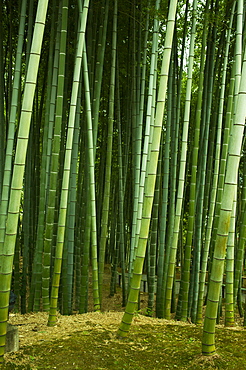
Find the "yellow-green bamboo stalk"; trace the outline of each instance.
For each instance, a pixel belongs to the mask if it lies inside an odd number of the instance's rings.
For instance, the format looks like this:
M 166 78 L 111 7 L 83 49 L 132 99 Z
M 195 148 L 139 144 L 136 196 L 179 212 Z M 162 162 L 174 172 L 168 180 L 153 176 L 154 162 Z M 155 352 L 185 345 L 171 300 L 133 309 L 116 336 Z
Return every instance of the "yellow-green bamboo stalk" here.
M 55 210 L 55 206 L 57 183 L 59 160 L 60 142 L 62 121 L 63 107 L 64 88 L 66 51 L 67 35 L 68 4 L 68 0 L 62 0 L 62 7 L 61 31 L 59 55 L 58 79 L 56 105 L 55 118 L 52 145 L 52 151 L 50 167 L 49 185 L 49 189 L 47 197 L 47 205 L 46 220 L 43 245 L 42 281 L 42 302 L 44 311 L 49 311 L 50 276 L 51 266 L 51 251 L 53 235 L 53 231 Z
M 172 240 L 169 260 L 165 300 L 166 301 L 165 308 L 165 317 L 169 319 L 171 312 L 171 305 L 172 293 L 175 270 L 176 256 L 177 252 L 178 240 L 180 229 L 180 225 L 184 193 L 184 188 L 186 165 L 187 150 L 190 113 L 191 94 L 192 78 L 194 58 L 194 51 L 196 31 L 197 9 L 197 1 L 195 0 L 193 2 L 193 16 L 191 37 L 190 44 L 189 57 L 188 74 L 186 90 L 186 95 L 184 116 L 183 129 L 180 163 L 179 181 L 175 214 L 173 237 Z M 187 253 L 191 248 L 191 243 L 187 235 L 188 242 L 187 247 Z M 190 211 L 193 211 L 191 207 L 194 207 L 194 202 L 190 202 Z M 191 229 L 191 224 L 188 231 L 192 234 L 193 228 Z M 193 224 L 191 217 L 189 221 Z M 188 256 L 185 262 L 188 263 Z M 188 289 L 184 290 L 189 294 L 188 293 Z M 191 186 L 192 189 L 192 183 Z
M 112 164 L 112 157 L 113 135 L 114 112 L 115 90 L 116 62 L 117 34 L 117 22 L 118 2 L 119 1 L 115 0 L 114 5 L 113 25 L 112 38 L 112 53 L 111 76 L 110 80 L 109 103 L 108 123 L 107 144 L 106 159 L 105 174 L 105 178 L 103 200 L 102 212 L 101 227 L 100 244 L 99 255 L 99 286 L 100 300 L 102 295 L 102 286 L 104 270 L 104 266 L 105 254 L 108 230 L 109 206 L 110 196 Z
M 234 257 L 235 241 L 236 211 L 236 207 L 237 203 L 235 198 L 233 204 L 232 214 L 230 223 L 230 227 L 228 237 L 227 249 L 226 254 L 226 265 L 225 270 L 226 274 L 225 285 L 225 326 L 234 326 L 235 321 L 234 320 L 234 298 L 233 294 L 234 280 Z
M 127 305 L 118 332 L 118 337 L 125 337 L 129 331 L 135 309 L 137 304 L 143 266 L 147 242 L 149 231 L 150 221 L 154 195 L 155 185 L 160 144 L 166 95 L 168 77 L 174 29 L 176 14 L 177 1 L 175 0 L 170 1 L 167 26 L 160 77 L 160 81 L 156 109 L 153 138 L 148 169 L 148 174 L 143 207 L 143 213 L 137 250 L 136 258 L 133 267 L 133 275 Z
M 26 0 L 23 0 L 21 6 L 21 10 L 18 39 L 16 57 L 15 66 L 15 70 L 13 84 L 13 88 L 11 100 L 10 115 L 8 129 L 8 134 L 3 175 L 3 185 L 1 189 L 0 216 L 0 250 L 2 249 L 4 241 L 4 237 L 6 222 L 7 211 L 8 207 L 9 195 L 12 172 L 12 161 L 15 133 L 17 109 L 20 92 L 21 67 L 22 59 L 22 54 L 24 35 L 25 22 L 26 12 Z
M 203 330 L 202 349 L 202 353 L 209 356 L 215 354 L 215 328 L 220 294 L 224 269 L 224 263 L 231 216 L 234 197 L 237 184 L 238 170 L 241 153 L 241 149 L 245 123 L 246 111 L 246 52 L 243 59 L 242 77 L 241 79 L 235 114 L 235 119 L 231 135 L 229 146 L 226 175 L 223 193 L 218 227 L 211 273 L 205 317 Z
M 13 261 L 19 216 L 19 210 L 21 199 L 24 174 L 26 156 L 32 113 L 33 103 L 35 91 L 40 58 L 48 4 L 48 0 L 39 0 L 37 10 L 31 46 L 30 56 L 28 64 L 21 113 L 20 121 L 17 138 L 17 143 L 16 150 L 9 202 L 4 245 L 3 249 L 3 253 L 0 257 L 0 345 L 0 364 L 3 360 L 8 314 L 8 307 L 12 273 Z
M 71 159 L 73 140 L 75 120 L 81 71 L 82 60 L 87 19 L 89 2 L 91 0 L 85 0 L 83 7 L 83 11 L 79 18 L 80 24 L 80 28 L 78 38 L 78 44 L 76 57 L 75 61 L 72 92 L 69 115 L 66 145 L 62 185 L 59 214 L 56 250 L 53 275 L 50 302 L 50 309 L 48 322 L 48 326 L 55 326 L 57 317 L 56 315 L 57 309 L 58 295 L 60 280 L 62 259 L 65 233 L 68 198 L 69 183 L 71 163 Z
M 92 278 L 93 298 L 94 311 L 99 311 L 101 306 L 99 291 L 98 264 L 97 239 L 96 197 L 95 188 L 95 158 L 93 133 L 92 118 L 89 80 L 88 73 L 87 58 L 85 50 L 84 51 L 83 57 L 84 73 L 85 96 L 86 106 L 87 136 L 89 177 L 87 181 L 89 185 L 89 199 L 86 201 L 88 202 L 86 206 L 88 210 L 87 212 L 86 219 L 85 239 L 84 248 L 83 254 L 84 254 L 83 262 L 86 263 L 89 259 L 89 245 L 91 241 Z M 87 277 L 82 272 L 81 281 L 86 281 Z M 86 275 L 88 275 L 88 271 L 87 266 L 83 266 L 86 271 Z M 85 287 L 81 286 L 81 290 L 86 291 Z M 84 304 L 79 306 L 84 307 Z M 87 244 L 88 247 L 85 246 Z

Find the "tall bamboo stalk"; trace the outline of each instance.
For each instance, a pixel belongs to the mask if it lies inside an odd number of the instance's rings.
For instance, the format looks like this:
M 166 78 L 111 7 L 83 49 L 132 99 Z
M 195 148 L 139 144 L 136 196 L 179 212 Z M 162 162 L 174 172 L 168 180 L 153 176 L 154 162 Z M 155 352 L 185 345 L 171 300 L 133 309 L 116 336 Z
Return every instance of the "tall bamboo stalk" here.
M 165 103 L 169 66 L 170 62 L 173 37 L 176 12 L 177 2 L 174 0 L 170 2 L 164 48 L 158 95 L 156 109 L 153 139 L 150 156 L 146 189 L 143 207 L 143 213 L 137 251 L 136 258 L 134 262 L 133 276 L 126 309 L 118 332 L 118 336 L 125 337 L 129 331 L 134 312 L 137 304 L 143 266 L 149 230 L 151 213 L 153 202 L 156 177 L 159 151 L 160 147 L 161 134 Z
M 246 83 L 246 52 L 243 59 L 242 76 L 240 85 L 235 117 L 235 121 L 233 126 L 230 140 L 224 189 L 222 199 L 220 215 L 213 260 L 208 295 L 208 300 L 206 310 L 203 330 L 202 351 L 204 355 L 212 355 L 215 351 L 215 326 L 219 301 L 224 268 L 224 262 L 232 209 L 237 183 L 238 170 L 241 153 L 241 148 L 245 123 L 246 109 Z
M 39 0 L 32 40 L 30 56 L 28 64 L 21 113 L 19 128 L 17 138 L 17 142 L 9 202 L 5 237 L 3 249 L 3 254 L 0 255 L 0 290 L 2 293 L 0 297 L 0 362 L 3 362 L 3 357 L 6 337 L 6 333 L 8 314 L 8 306 L 11 282 L 15 245 L 18 227 L 19 214 L 24 174 L 26 156 L 32 113 L 33 104 L 39 64 L 47 11 L 48 5 L 48 0 Z

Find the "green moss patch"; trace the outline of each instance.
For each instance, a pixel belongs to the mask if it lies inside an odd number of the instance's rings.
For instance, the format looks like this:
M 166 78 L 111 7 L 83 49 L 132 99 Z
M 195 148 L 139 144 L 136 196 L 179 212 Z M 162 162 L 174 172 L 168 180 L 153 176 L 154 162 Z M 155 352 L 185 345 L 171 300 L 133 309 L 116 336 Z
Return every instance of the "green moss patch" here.
M 132 325 L 129 336 L 123 340 L 116 337 L 117 326 L 115 324 L 106 329 L 97 326 L 87 330 L 75 332 L 64 339 L 49 341 L 26 347 L 19 352 L 10 356 L 4 365 L 4 369 L 33 369 L 44 370 L 48 369 L 69 370 L 75 369 L 86 370 L 94 369 L 99 370 L 121 370 L 125 369 L 138 370 L 173 369 L 232 369 L 241 370 L 245 369 L 246 353 L 246 340 L 245 331 L 223 328 L 217 328 L 216 339 L 217 355 L 210 357 L 201 356 L 201 344 L 202 328 L 191 325 L 168 324 L 164 325 L 149 324 Z

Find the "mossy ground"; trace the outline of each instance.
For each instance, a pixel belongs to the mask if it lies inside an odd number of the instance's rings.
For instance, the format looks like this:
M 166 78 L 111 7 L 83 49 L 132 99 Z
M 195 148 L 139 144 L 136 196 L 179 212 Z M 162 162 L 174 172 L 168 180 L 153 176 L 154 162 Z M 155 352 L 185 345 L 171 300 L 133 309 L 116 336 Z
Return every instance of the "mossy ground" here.
M 84 370 L 128 370 L 183 369 L 229 369 L 241 370 L 246 369 L 246 338 L 244 329 L 236 330 L 224 328 L 216 328 L 216 341 L 217 355 L 211 358 L 201 356 L 201 342 L 202 328 L 191 325 L 182 325 L 168 324 L 164 325 L 152 324 L 142 324 L 140 315 L 138 325 L 132 325 L 129 335 L 126 339 L 121 340 L 116 338 L 117 328 L 116 324 L 100 327 L 92 323 L 91 327 L 84 331 L 74 332 L 65 339 L 53 340 L 37 345 L 29 346 L 14 355 L 12 360 L 5 363 L 3 368 L 7 370 L 14 369 L 44 370 L 48 369 L 67 370 L 77 369 Z
M 56 327 L 47 327 L 48 313 L 30 313 L 25 315 L 15 314 L 10 318 L 10 322 L 19 327 L 20 341 L 20 351 L 7 354 L 2 369 L 7 370 L 44 370 L 48 369 L 67 370 L 77 369 L 82 370 L 150 370 L 173 369 L 186 370 L 211 369 L 246 370 L 246 332 L 242 325 L 242 319 L 238 320 L 235 328 L 223 328 L 223 317 L 221 321 L 222 325 L 216 327 L 216 355 L 211 357 L 201 356 L 202 327 L 177 321 L 152 318 L 145 316 L 148 298 L 148 294 L 141 292 L 140 297 L 141 309 L 134 317 L 129 334 L 126 339 L 120 340 L 116 336 L 124 309 L 121 304 L 121 290 L 117 285 L 117 292 L 113 297 L 109 297 L 110 270 L 107 266 L 105 273 L 105 284 L 103 292 L 103 313 L 90 312 L 86 314 L 65 316 L 59 315 Z M 92 298 L 89 311 L 93 310 Z

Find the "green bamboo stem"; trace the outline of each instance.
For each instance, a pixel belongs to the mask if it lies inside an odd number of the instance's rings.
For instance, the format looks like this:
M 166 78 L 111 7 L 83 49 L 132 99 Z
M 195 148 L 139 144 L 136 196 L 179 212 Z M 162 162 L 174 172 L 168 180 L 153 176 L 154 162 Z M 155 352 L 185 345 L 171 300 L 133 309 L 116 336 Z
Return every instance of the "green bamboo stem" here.
M 195 212 L 196 204 L 195 206 L 196 194 L 196 180 L 197 174 L 198 154 L 200 131 L 200 117 L 196 115 L 196 122 L 192 155 L 191 173 L 190 188 L 189 207 L 188 226 L 186 240 L 184 256 L 184 263 L 182 267 L 181 291 L 182 293 L 181 319 L 182 320 L 186 321 L 188 316 L 188 294 L 189 290 L 190 270 L 191 255 L 193 240 L 193 236 L 195 217 Z M 196 30 L 197 4 L 195 1 L 193 4 L 193 26 L 194 28 L 192 32 L 194 34 Z
M 160 79 L 156 109 L 154 129 L 153 140 L 151 150 L 148 172 L 146 191 L 144 199 L 143 214 L 139 238 L 136 258 L 134 262 L 133 276 L 127 304 L 118 333 L 118 337 L 125 337 L 129 331 L 134 312 L 137 304 L 140 286 L 142 272 L 149 230 L 151 213 L 153 202 L 154 193 L 160 144 L 163 118 L 166 94 L 169 66 L 170 62 L 173 37 L 177 3 L 175 0 L 170 2 L 169 9 L 165 41 Z
M 177 200 L 176 204 L 174 226 L 171 249 L 170 250 L 170 255 L 168 263 L 168 269 L 166 290 L 165 301 L 165 317 L 170 319 L 171 310 L 172 292 L 173 286 L 173 282 L 175 278 L 175 268 L 179 234 L 180 226 L 180 222 L 182 210 L 184 193 L 184 186 L 186 166 L 187 147 L 188 137 L 189 123 L 190 109 L 191 95 L 192 77 L 194 58 L 194 50 L 196 30 L 196 21 L 197 15 L 196 11 L 197 7 L 197 2 L 194 0 L 193 5 L 193 16 L 191 37 L 190 44 L 189 55 L 188 74 L 186 90 L 185 110 L 184 115 L 183 129 L 181 150 L 180 165 L 179 179 L 177 195 Z
M 85 0 L 83 6 L 83 12 L 81 5 L 80 10 L 80 15 L 79 19 L 80 23 L 80 29 L 78 35 L 78 44 L 75 62 L 74 70 L 72 91 L 69 115 L 67 132 L 66 145 L 63 174 L 61 196 L 60 203 L 56 249 L 51 291 L 50 302 L 50 309 L 49 313 L 48 326 L 55 326 L 57 319 L 57 314 L 56 316 L 60 280 L 62 259 L 64 243 L 66 223 L 68 196 L 69 185 L 71 165 L 75 121 L 78 98 L 78 93 L 80 81 L 82 61 L 83 52 L 87 19 L 89 0 Z
M 224 268 L 224 262 L 231 215 L 235 191 L 237 184 L 238 169 L 239 165 L 246 113 L 246 97 L 245 93 L 246 89 L 245 83 L 246 69 L 246 53 L 243 59 L 242 75 L 239 92 L 235 117 L 235 121 L 233 126 L 230 140 L 224 189 L 222 199 L 220 215 L 213 260 L 208 294 L 208 298 L 203 329 L 202 350 L 204 355 L 213 355 L 215 351 L 215 327 L 222 281 Z
M 103 25 L 100 27 L 98 44 L 97 47 L 97 56 L 95 74 L 93 92 L 92 108 L 93 130 L 94 146 L 96 147 L 98 132 L 98 123 L 99 119 L 101 90 L 102 88 L 103 74 L 104 60 L 106 44 L 107 36 L 108 17 L 109 9 L 109 0 L 105 0 L 105 9 L 103 21 Z M 96 155 L 96 149 L 94 154 Z
M 114 7 L 113 21 L 112 40 L 112 59 L 110 79 L 109 96 L 108 128 L 107 137 L 106 165 L 105 168 L 105 178 L 103 200 L 102 212 L 101 223 L 100 246 L 99 251 L 99 273 L 98 277 L 99 281 L 99 288 L 100 300 L 102 296 L 102 288 L 104 269 L 105 254 L 107 238 L 108 230 L 109 207 L 110 195 L 111 182 L 112 164 L 112 157 L 113 135 L 114 112 L 115 90 L 116 64 L 117 37 L 117 20 L 118 4 L 117 0 L 115 0 Z
M 51 44 L 50 44 L 48 65 L 50 73 L 48 73 L 46 106 L 45 119 L 43 133 L 43 138 L 42 153 L 40 175 L 40 184 L 39 205 L 38 222 L 36 234 L 36 245 L 34 254 L 30 296 L 29 309 L 37 312 L 40 308 L 41 302 L 42 268 L 43 239 L 45 227 L 46 202 L 49 179 L 49 167 L 51 155 L 52 137 L 53 128 L 54 124 L 56 92 L 57 88 L 59 43 L 60 33 L 56 31 L 56 42 L 54 46 L 52 41 L 55 39 L 55 18 L 53 15 L 52 23 L 54 32 L 51 32 L 50 37 Z M 58 29 L 59 31 L 60 24 L 59 23 Z M 53 13 L 55 16 L 55 11 Z
M 125 187 L 125 179 L 123 173 L 123 164 L 122 141 L 121 116 L 120 103 L 119 78 L 119 71 L 117 67 L 117 107 L 116 111 L 117 117 L 118 139 L 118 154 L 119 176 L 119 204 L 118 208 L 119 208 L 118 214 L 119 224 L 118 226 L 119 240 L 116 241 L 116 245 L 114 253 L 114 261 L 113 268 L 112 281 L 115 281 L 116 277 L 117 267 L 116 263 L 118 262 L 118 258 L 120 253 L 120 258 L 122 277 L 122 306 L 125 307 L 127 299 L 126 288 L 126 278 L 125 274 L 126 266 L 125 256 L 126 248 L 125 225 L 124 214 L 124 209 Z M 115 230 L 117 227 L 115 225 Z
M 49 297 L 50 293 L 51 254 L 53 238 L 53 228 L 55 221 L 55 211 L 56 195 L 59 161 L 60 141 L 62 122 L 63 106 L 64 84 L 65 63 L 66 55 L 67 26 L 68 12 L 68 0 L 63 0 L 62 5 L 61 33 L 59 55 L 58 79 L 56 107 L 54 129 L 53 133 L 52 152 L 50 168 L 50 172 L 49 189 L 47 199 L 47 205 L 46 224 L 44 236 L 42 273 L 42 295 L 43 311 L 49 311 L 50 307 Z
M 17 48 L 16 55 L 15 68 L 11 101 L 9 122 L 8 127 L 8 136 L 6 146 L 5 159 L 3 173 L 3 180 L 2 178 L 3 185 L 0 189 L 1 189 L 0 216 L 0 251 L 3 246 L 6 221 L 8 205 L 9 198 L 10 186 L 12 174 L 12 161 L 16 126 L 17 118 L 17 109 L 19 101 L 20 91 L 19 87 L 20 85 L 21 73 L 22 57 L 22 53 L 24 38 L 24 34 L 26 11 L 26 0 L 22 1 L 19 27 Z M 3 128 L 5 126 L 2 124 Z
M 237 204 L 236 199 L 234 199 L 231 218 L 230 223 L 227 246 L 226 255 L 226 262 L 225 271 L 226 275 L 225 282 L 225 326 L 234 326 L 235 323 L 234 318 L 234 298 L 233 294 L 234 280 L 234 261 L 235 231 L 236 219 L 235 221 L 236 213 L 236 206 Z
M 147 280 L 148 286 L 148 301 L 147 314 L 152 317 L 154 308 L 155 288 L 156 270 L 157 256 L 158 234 L 158 217 L 160 197 L 161 168 L 162 164 L 162 146 L 161 148 L 158 163 L 157 172 L 156 185 L 155 189 L 151 220 L 151 234 L 149 243 L 148 248 L 148 282 Z
M 245 250 L 244 250 L 246 235 L 246 214 L 245 210 L 246 204 L 246 163 L 245 158 L 244 156 L 243 169 L 243 181 L 241 212 L 240 217 L 239 232 L 239 236 L 236 251 L 235 249 L 235 253 L 234 280 L 234 301 L 236 305 L 237 297 L 241 295 L 241 287 L 240 280 L 242 277 Z M 238 306 L 239 311 L 241 314 L 241 307 Z M 241 301 L 238 302 L 241 304 Z
M 1 292 L 0 303 L 0 363 L 3 362 L 4 349 L 5 345 L 8 314 L 8 307 L 12 273 L 13 261 L 19 216 L 19 210 L 21 199 L 26 156 L 33 104 L 42 44 L 47 11 L 48 5 L 48 1 L 39 1 L 37 10 L 30 55 L 27 71 L 19 128 L 17 138 L 17 143 L 16 150 L 9 202 L 4 245 L 3 248 L 4 254 L 0 256 L 0 272 L 1 276 L 0 283 L 0 290 Z
M 196 323 L 201 324 L 203 320 L 203 304 L 205 288 L 206 276 L 208 261 L 211 239 L 213 228 L 213 224 L 216 206 L 216 196 L 219 189 L 219 183 L 225 178 L 220 174 L 224 175 L 225 171 L 222 167 L 225 168 L 227 152 L 228 152 L 228 144 L 230 128 L 230 121 L 232 105 L 233 97 L 232 91 L 234 90 L 234 79 L 232 79 L 230 85 L 228 97 L 228 104 L 226 118 L 227 116 L 226 122 L 224 128 L 224 135 L 223 139 L 222 152 L 220 157 L 219 154 L 220 146 L 216 146 L 215 162 L 214 167 L 214 172 L 210 200 L 210 205 L 208 215 L 208 222 L 206 230 L 205 239 L 203 250 L 201 258 L 201 268 L 199 280 L 199 289 L 198 302 Z M 219 137 L 217 135 L 217 140 Z
M 171 138 L 172 100 L 172 83 L 173 85 L 172 76 L 173 78 L 172 72 L 173 68 L 171 63 L 170 67 L 168 83 L 167 96 L 167 117 L 165 139 L 163 153 L 164 151 L 163 160 L 163 167 L 162 198 L 161 211 L 160 224 L 159 251 L 158 256 L 157 279 L 156 309 L 156 317 L 164 317 L 164 304 L 163 306 L 165 290 L 163 282 L 164 276 L 164 261 L 165 255 L 167 259 L 167 248 L 165 248 L 165 243 L 167 226 L 167 220 L 168 198 L 169 194 L 168 187 L 169 181 L 170 159 L 170 144 Z
M 143 62 L 142 78 L 140 104 L 139 119 L 136 123 L 137 127 L 135 130 L 134 141 L 135 139 L 135 151 L 134 174 L 134 183 L 133 206 L 132 224 L 131 233 L 131 240 L 129 262 L 129 272 L 131 276 L 132 270 L 132 266 L 134 258 L 135 250 L 136 242 L 137 244 L 136 238 L 138 218 L 140 182 L 141 158 L 142 135 L 144 115 L 144 104 L 146 76 L 146 69 L 147 47 L 148 34 L 149 20 L 149 16 L 146 21 L 146 26 Z M 153 60 L 156 56 L 157 38 L 156 40 L 157 35 L 158 23 L 155 18 L 154 25 L 153 40 L 152 47 L 151 62 L 151 66 L 152 66 Z M 150 71 L 150 76 L 149 87 L 152 80 L 153 75 Z M 159 1 L 156 1 L 155 7 L 159 8 Z M 130 285 L 130 278 L 128 282 Z
M 144 144 L 142 152 L 141 163 L 141 171 L 139 180 L 137 174 L 136 176 L 135 191 L 134 195 L 135 199 L 134 201 L 133 222 L 131 241 L 130 257 L 129 266 L 129 270 L 130 276 L 129 283 L 132 276 L 132 271 L 133 261 L 135 260 L 139 236 L 140 232 L 143 207 L 144 190 L 145 186 L 147 167 L 148 158 L 150 150 L 151 144 L 151 133 L 153 133 L 153 101 L 155 94 L 156 77 L 157 69 L 156 71 L 157 61 L 158 39 L 158 35 L 159 23 L 158 18 L 155 18 L 154 23 L 154 29 L 151 53 L 150 73 L 147 100 L 147 106 L 145 128 L 144 140 Z M 156 8 L 158 11 L 160 2 L 161 1 L 157 0 L 156 3 Z M 135 210 L 135 206 L 137 207 Z
M 4 92 L 2 88 L 0 91 L 0 119 L 2 123 L 0 126 L 0 163 L 4 163 L 6 139 L 6 121 L 4 113 Z M 1 0 L 0 5 L 0 85 L 4 87 L 4 62 L 3 64 L 4 59 L 3 38 L 3 1 Z M 1 168 L 0 173 L 0 198 L 2 195 L 2 193 L 4 170 L 5 169 Z M 0 224 L 1 226 L 1 221 Z
M 89 84 L 88 73 L 87 60 L 85 50 L 83 55 L 84 73 L 85 90 L 86 108 L 87 130 L 88 153 L 89 167 L 89 194 L 90 204 L 86 205 L 90 209 L 91 220 L 87 222 L 91 222 L 91 249 L 92 271 L 93 295 L 94 310 L 99 312 L 101 305 L 99 290 L 98 265 L 97 238 L 97 220 L 96 205 L 95 182 L 95 159 L 93 131 L 91 106 L 90 95 L 90 88 Z M 88 238 L 88 243 L 90 240 Z M 87 259 L 87 253 L 86 256 Z

